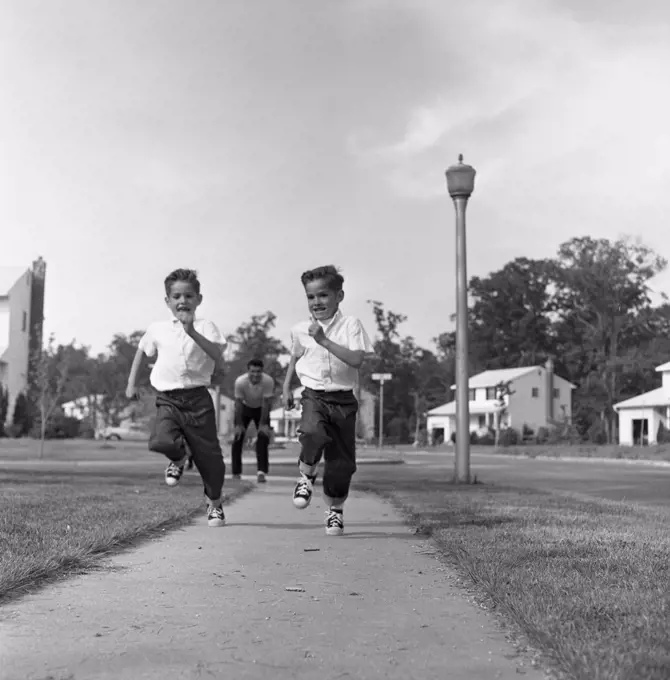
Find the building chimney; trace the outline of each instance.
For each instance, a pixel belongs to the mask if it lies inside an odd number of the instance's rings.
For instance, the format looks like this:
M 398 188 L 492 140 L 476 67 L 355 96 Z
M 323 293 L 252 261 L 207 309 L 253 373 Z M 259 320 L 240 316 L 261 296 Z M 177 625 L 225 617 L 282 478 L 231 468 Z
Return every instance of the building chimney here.
M 553 395 L 554 389 L 554 363 L 550 357 L 545 364 L 545 376 L 546 408 L 546 414 L 547 424 L 554 420 L 554 399 Z

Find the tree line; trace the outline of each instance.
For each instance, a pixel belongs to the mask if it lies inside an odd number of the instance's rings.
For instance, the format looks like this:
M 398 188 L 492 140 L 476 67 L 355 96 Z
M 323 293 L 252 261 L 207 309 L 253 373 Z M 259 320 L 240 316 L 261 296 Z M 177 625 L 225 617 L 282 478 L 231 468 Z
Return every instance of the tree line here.
M 544 364 L 551 357 L 557 373 L 578 386 L 573 395 L 572 431 L 581 439 L 601 444 L 617 441 L 615 405 L 619 401 L 654 388 L 658 379 L 653 367 L 670 360 L 670 306 L 663 295 L 654 303 L 649 282 L 666 268 L 668 262 L 643 243 L 627 238 L 614 240 L 579 237 L 563 242 L 554 258 L 541 259 L 517 258 L 485 277 L 472 277 L 469 282 L 470 376 L 483 370 Z M 127 376 L 142 330 L 128 334 L 117 333 L 105 352 L 93 355 L 88 347 L 76 343 L 58 344 L 51 338 L 34 364 L 40 369 L 31 378 L 31 389 L 17 401 L 8 435 L 67 436 L 72 431 L 82 434 L 82 425 L 65 418 L 59 406 L 70 401 L 85 403 L 93 395 L 103 395 L 100 403 L 88 405 L 92 411 L 97 409 L 105 423 L 112 424 L 129 404 L 124 395 Z M 425 429 L 425 412 L 454 398 L 455 362 L 455 330 L 446 331 L 433 339 L 431 348 L 421 347 L 412 336 L 402 333 L 407 315 L 387 309 L 381 300 L 369 300 L 375 322 L 375 358 L 363 366 L 360 386 L 376 394 L 378 387 L 371 377 L 374 372 L 393 373 L 393 379 L 385 385 L 384 436 L 399 442 L 421 441 Z M 229 337 L 235 350 L 216 380 L 225 395 L 232 396 L 234 379 L 245 371 L 247 360 L 256 357 L 264 358 L 266 370 L 280 386 L 284 379 L 288 348 L 275 334 L 276 315 L 269 311 L 252 316 Z M 8 416 L 6 399 L 0 395 L 0 423 Z M 138 384 L 148 386 L 149 368 L 145 367 Z

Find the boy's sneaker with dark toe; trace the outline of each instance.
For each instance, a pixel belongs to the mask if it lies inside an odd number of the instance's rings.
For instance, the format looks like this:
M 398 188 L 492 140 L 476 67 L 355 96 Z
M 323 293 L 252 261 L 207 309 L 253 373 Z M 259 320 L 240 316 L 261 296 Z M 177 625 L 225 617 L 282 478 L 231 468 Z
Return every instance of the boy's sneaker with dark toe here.
M 165 480 L 168 486 L 176 486 L 179 482 L 183 474 L 184 470 L 184 465 L 178 465 L 177 463 L 171 462 L 168 466 L 165 471 Z
M 224 512 L 221 506 L 212 506 L 208 507 L 207 518 L 208 522 L 208 526 L 213 527 L 217 527 L 224 526 L 225 522 L 225 517 Z
M 316 475 L 310 476 L 301 473 L 301 477 L 298 481 L 294 489 L 293 496 L 293 503 L 296 508 L 301 509 L 307 508 L 311 501 L 313 492 L 313 485 L 316 479 Z
M 344 527 L 343 518 L 343 510 L 336 510 L 332 508 L 326 512 L 326 534 L 333 536 L 342 535 Z

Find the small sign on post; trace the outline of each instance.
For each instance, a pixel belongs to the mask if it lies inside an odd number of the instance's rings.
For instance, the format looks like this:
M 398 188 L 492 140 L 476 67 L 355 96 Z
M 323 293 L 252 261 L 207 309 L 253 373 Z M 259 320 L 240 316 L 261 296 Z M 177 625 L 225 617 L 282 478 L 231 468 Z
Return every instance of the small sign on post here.
M 371 379 L 380 383 L 379 412 L 379 424 L 378 447 L 381 451 L 383 444 L 383 418 L 384 396 L 384 383 L 391 380 L 393 376 L 389 373 L 374 373 L 371 375 Z

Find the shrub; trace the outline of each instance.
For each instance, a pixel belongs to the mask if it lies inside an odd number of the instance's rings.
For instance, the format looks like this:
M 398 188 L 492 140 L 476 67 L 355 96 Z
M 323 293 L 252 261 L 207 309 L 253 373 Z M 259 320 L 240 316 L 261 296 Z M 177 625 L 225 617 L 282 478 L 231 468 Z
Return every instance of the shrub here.
M 514 446 L 518 444 L 520 439 L 520 435 L 518 431 L 513 428 L 509 427 L 504 429 L 500 432 L 499 444 L 504 447 Z
M 537 444 L 545 444 L 548 440 L 550 435 L 549 428 L 542 426 L 538 428 L 535 439 Z
M 661 420 L 657 433 L 657 443 L 662 444 L 670 442 L 670 431 Z
M 14 436 L 21 436 L 28 433 L 31 429 L 33 424 L 33 410 L 29 401 L 24 393 L 19 393 L 15 402 L 12 423 L 18 430 L 19 434 Z
M 479 442 L 479 437 L 476 431 L 472 431 L 471 433 L 470 431 L 470 444 L 475 445 Z
M 477 443 L 481 445 L 491 446 L 495 444 L 495 433 L 489 430 L 484 435 L 480 436 Z
M 522 428 L 522 440 L 525 441 L 532 438 L 534 434 L 534 430 L 524 423 L 524 424 Z
M 608 439 L 606 430 L 604 424 L 601 420 L 596 420 L 589 428 L 587 432 L 587 438 L 589 442 L 599 445 L 606 444 Z
M 47 424 L 45 435 L 45 439 L 64 439 L 75 438 L 79 436 L 80 421 L 78 419 L 66 416 L 60 411 L 56 411 L 52 416 Z M 37 439 L 41 439 L 41 418 L 36 418 L 30 431 L 30 436 Z

